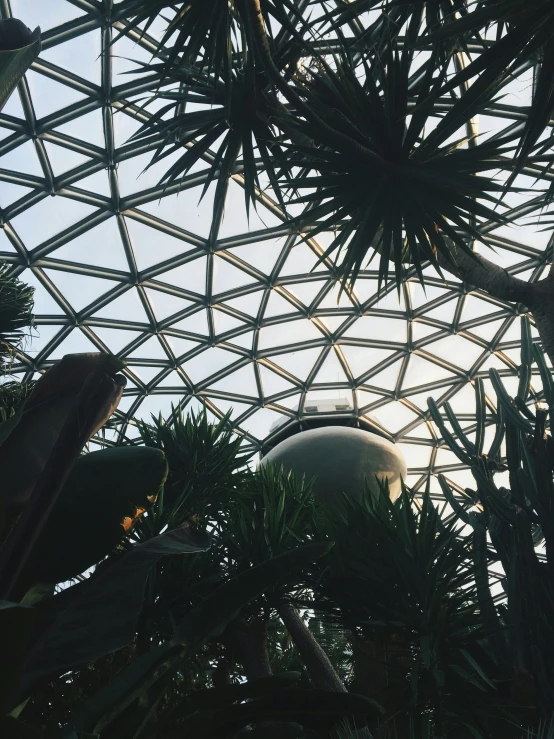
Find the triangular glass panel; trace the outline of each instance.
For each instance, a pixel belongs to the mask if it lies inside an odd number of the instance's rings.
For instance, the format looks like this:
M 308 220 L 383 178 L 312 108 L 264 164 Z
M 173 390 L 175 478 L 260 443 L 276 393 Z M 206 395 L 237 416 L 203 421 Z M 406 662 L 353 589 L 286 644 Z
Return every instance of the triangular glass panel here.
M 34 288 L 34 305 L 33 312 L 37 315 L 63 315 L 64 311 L 48 291 L 46 287 L 41 283 L 31 269 L 25 269 L 19 276 L 20 280 Z
M 305 381 L 312 369 L 315 362 L 319 357 L 322 350 L 319 348 L 311 348 L 313 349 L 299 350 L 289 353 L 280 354 L 271 357 L 271 361 L 282 368 L 287 372 L 301 381 Z
M 164 369 L 161 367 L 157 367 L 142 365 L 135 365 L 129 364 L 129 370 L 135 375 L 136 375 L 143 384 L 150 384 L 154 378 L 158 376 Z M 140 357 L 145 359 L 147 357 Z
M 220 257 L 214 255 L 213 260 L 212 287 L 212 291 L 215 296 L 233 289 L 257 282 L 253 277 Z
M 304 242 L 297 244 L 292 248 L 286 261 L 280 272 L 280 276 L 299 275 L 309 274 L 313 271 L 320 272 L 327 272 L 328 270 L 323 262 L 318 264 L 318 255 Z
M 34 144 L 30 140 L 26 142 L 6 153 L 2 153 L 2 168 L 43 178 L 44 174 L 39 161 Z M 18 96 L 12 95 L 13 98 Z M 2 110 L 5 112 L 6 108 Z
M 150 323 L 140 300 L 137 290 L 133 287 L 122 294 L 94 314 L 95 317 L 107 318 L 115 320 L 146 324 Z
M 128 216 L 125 221 L 131 240 L 138 269 L 142 271 L 170 259 L 180 256 L 194 248 L 191 244 L 155 228 L 146 225 Z
M 316 339 L 320 339 L 322 335 L 310 320 L 305 318 L 264 327 L 259 331 L 259 348 L 262 349 L 272 348 L 288 344 L 297 344 Z
M 6 208 L 26 195 L 32 192 L 32 188 L 22 186 L 2 181 L 0 181 L 0 207 Z
M 57 177 L 71 170 L 75 169 L 86 162 L 91 162 L 90 158 L 67 148 L 53 144 L 45 141 L 46 152 L 55 177 Z
M 208 386 L 212 390 L 218 390 L 248 397 L 257 397 L 258 395 L 255 373 L 254 374 L 253 363 L 250 362 L 224 378 Z
M 0 229 L 0 255 L 4 254 L 8 254 L 10 255 L 16 252 L 15 248 L 12 245 L 5 233 L 3 229 Z
M 411 354 L 407 371 L 403 380 L 403 388 L 408 388 L 443 380 L 446 379 L 454 379 L 453 374 L 447 370 L 419 356 Z
M 348 317 L 346 316 L 318 316 L 318 320 L 331 332 L 339 335 L 343 335 L 342 332 L 338 332 L 339 327 L 340 327 L 344 324 Z
M 51 258 L 97 266 L 122 271 L 128 272 L 129 268 L 126 256 L 121 241 L 115 218 L 110 218 L 82 234 L 72 239 L 58 249 L 51 253 Z
M 378 349 L 354 346 L 346 345 L 341 345 L 341 350 L 349 366 L 353 376 L 356 378 L 361 376 L 368 372 L 371 368 L 375 367 L 387 359 L 393 354 L 393 350 Z M 370 384 L 374 384 L 372 380 Z
M 437 357 L 446 359 L 462 369 L 469 370 L 474 363 L 484 352 L 484 348 L 458 335 L 453 335 L 439 340 L 429 345 L 425 350 Z
M 331 348 L 331 350 L 324 361 L 313 380 L 314 384 L 331 383 L 347 383 L 348 379 L 334 351 Z
M 224 217 L 219 231 L 218 238 L 223 239 L 242 233 L 263 230 L 280 224 L 280 220 L 262 205 L 258 203 L 255 209 L 251 206 L 249 218 L 247 218 L 244 195 L 244 189 L 230 179 L 228 191 L 226 198 Z
M 288 286 L 287 289 L 290 292 L 296 297 L 307 307 L 311 306 L 314 300 L 322 290 L 329 282 L 325 280 L 319 280 L 315 281 L 308 281 L 304 283 L 298 283 Z
M 49 355 L 49 359 L 57 360 L 68 354 L 90 352 L 94 352 L 98 351 L 97 347 L 78 328 L 74 328 L 70 333 Z
M 106 169 L 102 169 L 89 175 L 77 180 L 73 184 L 73 186 L 86 191 L 100 194 L 106 197 L 110 197 L 110 188 L 107 171 Z
M 171 325 L 172 327 L 190 333 L 200 335 L 207 336 L 209 332 L 206 310 L 203 308 L 193 314 Z
M 169 344 L 171 349 L 176 357 L 180 357 L 186 354 L 190 351 L 198 346 L 198 342 L 196 342 L 181 338 L 172 336 L 165 336 Z
M 257 290 L 237 298 L 225 299 L 225 304 L 251 317 L 256 317 L 258 313 L 261 301 L 264 293 L 263 290 Z
M 129 344 L 140 336 L 140 332 L 118 329 L 113 329 L 93 326 L 92 329 L 98 337 L 108 348 L 110 352 L 117 354 Z
M 29 70 L 26 75 L 30 90 L 34 109 L 38 120 L 42 119 L 57 111 L 86 100 L 87 96 L 74 89 L 42 74 Z
M 23 344 L 23 351 L 28 355 L 33 356 L 43 351 L 52 339 L 59 334 L 63 327 L 59 325 L 45 324 L 37 324 L 31 331 L 29 339 Z
M 163 196 L 156 195 L 151 202 L 141 205 L 141 210 L 167 221 L 203 238 L 208 238 L 211 228 L 213 212 L 213 198 L 216 187 L 212 184 L 203 198 L 199 202 L 203 186 L 199 186 L 182 190 L 178 194 Z
M 363 390 L 357 388 L 356 392 L 357 396 L 358 407 L 360 410 L 365 408 L 370 405 L 381 400 L 383 396 Z
M 73 74 L 78 76 L 90 83 L 97 85 L 101 85 L 101 33 L 99 29 L 89 33 L 83 34 L 41 51 L 41 57 L 54 64 L 66 69 L 70 69 Z
M 269 239 L 253 243 L 235 247 L 229 249 L 229 253 L 237 257 L 251 265 L 266 275 L 270 275 L 283 248 L 284 244 L 284 238 L 279 239 Z
M 425 312 L 424 316 L 436 319 L 446 324 L 451 324 L 453 320 L 457 305 L 457 299 L 452 299 L 431 310 Z
M 261 440 L 265 438 L 268 434 L 272 425 L 277 421 L 282 420 L 282 414 L 268 408 L 261 408 L 242 422 L 241 423 L 241 427 L 256 438 Z
M 60 291 L 70 304 L 74 310 L 78 312 L 95 301 L 102 295 L 111 290 L 115 287 L 116 283 L 110 280 L 62 271 L 49 269 L 43 271 Z
M 259 364 L 264 395 L 266 398 L 279 393 L 293 389 L 295 386 L 276 373 L 264 366 Z
M 79 8 L 69 3 L 44 3 L 32 4 L 19 0 L 17 3 L 12 2 L 12 7 L 14 11 L 14 16 L 22 20 L 31 30 L 40 25 L 43 35 L 46 30 L 65 23 L 78 17 L 83 15 Z
M 126 356 L 130 359 L 154 359 L 167 360 L 167 355 L 156 336 L 152 336 Z
M 59 132 L 82 140 L 84 131 L 86 131 L 86 141 L 95 146 L 105 147 L 105 142 L 103 130 L 102 109 L 97 109 L 79 116 L 53 129 Z
M 378 372 L 365 380 L 365 384 L 378 388 L 391 391 L 395 389 L 400 369 L 402 365 L 403 359 L 399 359 L 379 372 Z
M 245 323 L 223 312 L 213 308 L 213 315 L 215 328 L 215 332 L 219 335 L 236 328 L 245 327 Z
M 171 316 L 185 310 L 194 304 L 191 301 L 166 293 L 162 291 L 148 288 L 144 289 L 157 321 L 162 321 Z
M 264 313 L 264 318 L 270 318 L 282 315 L 287 315 L 293 313 L 298 313 L 298 309 L 275 290 L 271 290 L 270 294 Z
M 250 330 L 238 335 L 234 336 L 228 340 L 230 344 L 231 343 L 243 348 L 250 350 L 252 349 L 254 337 L 254 331 Z
M 12 219 L 12 224 L 29 250 L 45 242 L 62 231 L 77 223 L 97 210 L 92 206 L 59 195 L 53 197 L 47 196 L 16 217 Z
M 415 342 L 437 333 L 443 329 L 438 328 L 438 327 L 423 323 L 419 320 L 415 320 L 411 322 L 412 332 L 412 340 Z
M 197 293 L 203 294 L 205 290 L 206 280 L 206 272 L 207 258 L 202 256 L 178 267 L 166 271 L 156 276 L 156 280 L 176 286 L 182 289 Z
M 164 388 L 176 388 L 181 389 L 186 386 L 183 380 L 177 371 L 173 370 L 162 380 L 157 383 L 155 387 Z
M 405 343 L 407 336 L 407 325 L 406 320 L 390 318 L 379 315 L 373 315 L 369 316 L 361 316 L 342 334 L 346 337 L 357 338 L 374 341 L 387 341 L 397 343 Z
M 238 360 L 240 358 L 235 354 L 227 351 L 218 347 L 209 347 L 203 352 L 188 360 L 184 369 L 186 373 L 191 379 L 194 384 L 200 383 L 217 372 L 224 369 Z

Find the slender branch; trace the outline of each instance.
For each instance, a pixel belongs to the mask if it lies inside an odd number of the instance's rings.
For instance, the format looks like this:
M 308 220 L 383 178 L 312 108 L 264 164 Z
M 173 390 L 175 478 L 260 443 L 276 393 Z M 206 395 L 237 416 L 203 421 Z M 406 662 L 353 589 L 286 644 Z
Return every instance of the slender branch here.
M 278 608 L 279 615 L 285 625 L 295 644 L 316 688 L 341 692 L 348 692 L 335 670 L 329 658 L 312 633 L 300 615 L 297 609 L 291 604 L 285 603 Z

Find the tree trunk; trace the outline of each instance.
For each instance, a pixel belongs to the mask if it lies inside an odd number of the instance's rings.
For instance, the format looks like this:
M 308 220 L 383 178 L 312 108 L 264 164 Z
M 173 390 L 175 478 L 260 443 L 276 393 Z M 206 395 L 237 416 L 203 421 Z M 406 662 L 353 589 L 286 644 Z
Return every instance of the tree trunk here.
M 261 618 L 255 619 L 249 622 L 243 617 L 239 616 L 227 626 L 224 636 L 226 642 L 234 659 L 242 665 L 244 673 L 248 680 L 253 680 L 272 675 L 267 646 L 267 624 L 265 619 Z
M 460 279 L 496 298 L 504 301 L 523 304 L 530 312 L 535 322 L 544 350 L 554 366 L 554 268 L 551 268 L 549 275 L 545 278 L 536 282 L 527 282 L 511 275 L 508 271 L 478 254 L 468 255 L 450 241 L 451 259 L 438 255 L 439 265 Z
M 291 604 L 282 604 L 277 610 L 297 648 L 311 678 L 316 688 L 341 692 L 348 692 L 335 670 L 327 655 L 310 630 L 295 607 Z

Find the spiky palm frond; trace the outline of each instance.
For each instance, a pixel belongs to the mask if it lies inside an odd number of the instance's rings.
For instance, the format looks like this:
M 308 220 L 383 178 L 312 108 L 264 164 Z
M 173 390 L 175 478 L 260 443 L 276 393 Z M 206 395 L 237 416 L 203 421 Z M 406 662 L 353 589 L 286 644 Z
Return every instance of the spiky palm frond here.
M 197 415 L 191 413 L 185 418 L 180 408 L 168 419 L 152 417 L 152 423 L 139 422 L 138 426 L 142 442 L 146 445 L 162 449 L 167 457 L 169 472 L 163 495 L 164 520 L 160 525 L 175 525 L 192 517 L 214 515 L 226 504 L 232 492 L 243 480 L 248 471 L 241 471 L 252 455 L 240 453 L 241 438 L 234 434 L 229 423 L 229 413 L 216 423 L 211 423 L 205 410 Z
M 33 319 L 32 313 L 34 289 L 25 284 L 15 277 L 12 277 L 10 265 L 6 263 L 0 263 L 0 363 L 12 354 L 13 350 L 19 348 L 24 338 L 28 335 Z
M 478 75 L 478 79 L 471 85 L 484 91 L 498 88 L 518 70 L 538 60 L 537 74 L 534 81 L 532 101 L 519 142 L 514 163 L 515 174 L 521 170 L 540 137 L 547 127 L 554 113 L 554 87 L 551 82 L 554 75 L 554 6 L 550 0 L 489 0 L 477 4 L 474 11 L 432 33 L 429 37 L 430 41 L 457 38 L 461 36 L 483 38 L 485 29 L 496 26 L 498 39 L 492 44 L 485 44 L 483 52 L 449 80 L 444 90 L 452 90 Z
M 275 113 L 275 103 L 271 104 L 265 93 L 268 81 L 264 72 L 257 72 L 250 62 L 243 70 L 231 72 L 229 83 L 199 71 L 181 66 L 174 66 L 167 74 L 166 83 L 179 85 L 176 89 L 157 93 L 157 100 L 168 101 L 133 135 L 132 140 L 157 143 L 149 167 L 180 151 L 184 152 L 161 177 L 160 183 L 167 186 L 180 181 L 203 157 L 208 159 L 209 172 L 202 191 L 201 199 L 213 181 L 217 182 L 214 198 L 214 229 L 219 223 L 223 212 L 229 177 L 239 170 L 243 176 L 247 215 L 251 204 L 256 207 L 257 193 L 260 189 L 258 170 L 263 169 L 281 205 L 285 209 L 279 179 L 281 171 L 277 164 L 285 160 L 272 117 Z M 144 65 L 144 71 L 161 73 L 160 64 Z M 195 106 L 192 111 L 187 110 L 187 104 Z M 214 146 L 213 157 L 209 152 Z
M 227 544 L 230 554 L 237 562 L 240 567 L 248 567 L 294 548 L 312 538 L 314 531 L 314 518 L 316 514 L 316 504 L 313 498 L 310 481 L 296 479 L 294 474 L 269 464 L 258 469 L 250 481 L 249 489 L 234 498 L 229 507 L 225 522 Z
M 230 84 L 232 73 L 242 70 L 250 57 L 255 53 L 252 32 L 253 10 L 248 0 L 189 0 L 176 4 L 171 0 L 125 0 L 117 7 L 118 17 L 125 19 L 125 26 L 116 38 L 133 33 L 146 34 L 158 20 L 165 22 L 166 26 L 159 41 L 155 40 L 156 47 L 155 54 L 161 61 L 162 79 L 176 63 L 187 66 L 196 66 L 209 76 L 220 77 L 226 84 Z M 271 0 L 261 0 L 259 7 L 270 35 L 271 31 L 270 14 L 282 25 L 289 26 L 288 13 L 300 20 L 301 16 L 294 3 L 287 0 L 280 0 L 276 3 Z
M 335 543 L 321 569 L 314 570 L 312 583 L 319 612 L 354 632 L 355 691 L 372 690 L 372 694 L 388 711 L 385 721 L 393 714 L 405 718 L 419 716 L 423 711 L 442 718 L 450 727 L 484 727 L 491 717 L 502 722 L 508 715 L 509 698 L 503 692 L 500 672 L 485 646 L 487 633 L 479 610 L 470 540 L 460 535 L 459 524 L 454 518 L 444 522 L 428 495 L 424 495 L 419 509 L 414 506 L 406 489 L 396 503 L 391 503 L 384 485 L 375 495 L 368 493 L 361 502 L 344 497 L 346 511 L 343 517 L 328 517 L 324 530 Z M 469 721 L 466 713 L 471 702 L 472 712 Z
M 474 95 L 471 88 L 444 114 L 434 106 L 447 69 L 436 50 L 414 75 L 409 71 L 415 54 L 408 43 L 402 47 L 393 40 L 382 54 L 355 67 L 346 56 L 338 61 L 336 72 L 326 64 L 324 70 L 310 75 L 299 91 L 310 108 L 327 126 L 318 128 L 317 121 L 303 120 L 298 123 L 298 130 L 313 141 L 313 146 L 290 145 L 290 165 L 299 168 L 299 174 L 289 184 L 302 193 L 294 202 L 311 206 L 294 221 L 299 228 L 312 223 L 310 234 L 333 230 L 337 233 L 325 255 L 335 253 L 343 282 L 354 282 L 368 255 L 375 249 L 380 253 L 379 277 L 384 281 L 393 262 L 397 282 L 401 281 L 403 261 L 414 263 L 422 280 L 422 264 L 426 259 L 438 267 L 438 256 L 449 257 L 448 237 L 463 251 L 469 251 L 468 240 L 485 240 L 477 225 L 483 222 L 503 223 L 503 216 L 496 210 L 502 186 L 487 173 L 498 167 L 510 147 L 510 140 L 505 138 L 465 147 L 467 136 L 459 133 L 484 104 L 484 98 Z

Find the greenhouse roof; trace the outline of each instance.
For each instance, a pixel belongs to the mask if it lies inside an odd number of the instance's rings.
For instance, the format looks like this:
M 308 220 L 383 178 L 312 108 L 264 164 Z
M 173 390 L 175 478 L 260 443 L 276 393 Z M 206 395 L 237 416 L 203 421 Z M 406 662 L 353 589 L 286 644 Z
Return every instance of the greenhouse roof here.
M 153 37 L 164 28 L 154 24 L 142 38 L 135 31 L 111 43 L 126 22 L 112 3 L 93 0 L 0 0 L 3 17 L 12 14 L 32 28 L 41 25 L 44 49 L 0 115 L 0 204 L 2 211 L 0 257 L 15 265 L 21 279 L 35 287 L 36 329 L 13 369 L 30 377 L 69 352 L 110 351 L 126 360 L 127 388 L 108 439 L 134 435 L 133 419 L 149 419 L 151 413 L 168 414 L 176 403 L 196 410 L 204 404 L 217 417 L 232 410 L 232 420 L 247 445 L 259 450 L 277 420 L 293 422 L 322 400 L 342 401 L 352 416 L 371 415 L 390 438 L 401 444 L 410 469 L 409 483 L 421 488 L 429 471 L 445 471 L 454 481 L 460 465 L 452 453 L 439 447 L 427 411 L 427 396 L 449 401 L 465 427 L 471 429 L 474 407 L 472 381 L 497 367 L 509 390 L 516 381 L 520 339 L 519 309 L 427 267 L 425 290 L 409 269 L 399 293 L 392 281 L 379 294 L 377 265 L 371 262 L 361 273 L 353 290 L 340 293 L 332 260 L 323 256 L 330 237 L 326 234 L 304 241 L 289 229 L 279 204 L 259 190 L 257 210 L 246 213 L 240 169 L 231 179 L 223 221 L 214 229 L 212 219 L 214 183 L 200 201 L 209 166 L 195 166 L 182 182 L 166 187 L 158 183 L 172 157 L 147 170 L 153 146 L 129 140 L 160 102 L 144 106 L 147 80 L 133 60 L 150 61 Z M 532 171 L 519 175 L 518 184 L 531 190 L 509 195 L 508 224 L 489 229 L 496 263 L 529 280 L 542 277 L 550 251 L 549 233 L 533 223 L 543 202 Z M 503 98 L 478 116 L 481 137 L 518 125 L 522 109 L 529 105 L 533 73 L 531 66 L 506 84 Z

